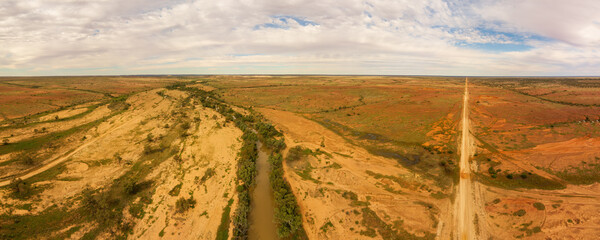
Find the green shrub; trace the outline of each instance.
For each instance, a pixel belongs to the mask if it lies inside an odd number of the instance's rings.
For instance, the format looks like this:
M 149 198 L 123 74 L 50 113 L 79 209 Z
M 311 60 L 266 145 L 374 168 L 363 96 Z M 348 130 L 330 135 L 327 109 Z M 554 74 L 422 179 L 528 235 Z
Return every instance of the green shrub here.
M 192 125 L 188 122 L 186 121 L 181 124 L 181 128 L 184 130 L 188 130 L 191 126 Z
M 230 213 L 231 207 L 233 200 L 234 199 L 230 199 L 227 206 L 224 209 L 221 218 L 221 222 L 219 226 L 218 225 L 216 240 L 228 240 L 229 238 Z
M 535 202 L 533 205 L 536 209 L 541 210 L 545 210 L 545 206 L 544 204 L 539 202 Z
M 139 191 L 139 187 L 136 181 L 135 180 L 131 178 L 127 178 L 124 183 L 123 186 L 124 192 L 130 195 L 134 195 L 135 194 Z
M 299 238 L 306 238 L 304 230 L 302 226 L 302 219 L 298 205 L 295 197 L 288 182 L 284 179 L 283 172 L 282 157 L 280 153 L 274 153 L 268 158 L 271 165 L 270 181 L 272 189 L 274 193 L 274 198 L 276 207 L 275 212 L 275 218 L 278 228 L 278 237 L 285 238 L 292 236 L 296 236 Z
M 22 199 L 24 198 L 28 198 L 33 192 L 33 190 L 30 184 L 30 183 L 27 182 L 19 178 L 16 178 L 10 181 L 9 187 L 11 190 L 14 197 Z
M 208 168 L 205 172 L 201 179 L 200 180 L 200 184 L 203 184 L 204 183 L 213 176 L 215 175 L 215 172 L 213 168 Z
M 305 149 L 300 146 L 295 146 L 288 151 L 288 154 L 286 158 L 286 161 L 290 162 L 297 161 L 303 158 L 306 154 L 306 153 Z
M 356 193 L 349 191 L 347 191 L 343 193 L 342 196 L 343 197 L 346 199 L 353 200 L 353 201 L 357 201 L 358 199 L 358 197 Z
M 242 146 L 238 155 L 238 166 L 237 177 L 241 184 L 238 188 L 238 206 L 235 212 L 233 220 L 233 239 L 247 239 L 249 227 L 248 218 L 250 210 L 250 196 L 249 194 L 250 188 L 254 183 L 256 172 L 256 167 L 255 163 L 258 156 L 258 150 L 256 145 L 257 137 L 252 131 L 246 130 L 242 136 L 243 141 Z
M 35 165 L 36 161 L 30 154 L 29 154 L 24 153 L 17 156 L 16 159 L 21 164 L 30 166 Z
M 183 183 L 179 183 L 179 184 L 175 186 L 170 190 L 168 194 L 171 196 L 178 196 L 182 187 Z
M 187 199 L 183 197 L 180 197 L 176 202 L 176 211 L 180 213 L 183 213 L 189 210 L 190 209 L 195 207 L 196 201 L 193 197 L 194 196 L 189 196 L 191 197 Z
M 513 213 L 513 216 L 516 216 L 521 217 L 525 215 L 526 215 L 526 211 L 523 209 L 521 209 Z

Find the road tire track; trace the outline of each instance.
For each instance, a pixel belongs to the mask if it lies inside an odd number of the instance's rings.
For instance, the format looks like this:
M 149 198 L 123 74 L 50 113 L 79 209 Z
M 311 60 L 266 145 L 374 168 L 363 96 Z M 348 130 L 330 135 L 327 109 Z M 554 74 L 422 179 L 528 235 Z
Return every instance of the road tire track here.
M 458 192 L 458 199 L 457 222 L 458 238 L 461 240 L 467 240 L 476 239 L 476 227 L 474 221 L 475 213 L 473 209 L 475 205 L 473 195 L 473 185 L 471 179 L 471 172 L 469 160 L 472 153 L 469 131 L 468 104 L 468 77 L 465 80 L 465 90 L 463 100 L 462 125 L 461 153 L 459 166 L 460 168 L 460 176 Z

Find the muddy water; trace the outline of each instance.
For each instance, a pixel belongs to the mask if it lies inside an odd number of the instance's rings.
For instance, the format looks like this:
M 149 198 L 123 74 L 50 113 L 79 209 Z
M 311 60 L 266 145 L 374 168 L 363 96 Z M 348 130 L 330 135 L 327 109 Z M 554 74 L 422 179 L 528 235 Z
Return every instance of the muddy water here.
M 256 166 L 258 174 L 255 180 L 256 181 L 256 185 L 252 193 L 251 209 L 250 214 L 250 219 L 249 240 L 269 240 L 273 239 L 275 240 L 279 239 L 276 233 L 276 226 L 274 222 L 274 204 L 269 179 L 270 165 L 268 161 L 268 156 L 266 152 L 262 150 L 262 144 L 258 143 L 257 144 L 259 151 Z

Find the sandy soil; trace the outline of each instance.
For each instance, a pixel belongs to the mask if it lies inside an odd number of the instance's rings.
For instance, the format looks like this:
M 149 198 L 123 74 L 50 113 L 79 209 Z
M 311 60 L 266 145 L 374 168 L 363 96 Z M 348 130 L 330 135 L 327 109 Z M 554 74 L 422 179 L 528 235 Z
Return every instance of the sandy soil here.
M 401 185 L 386 179 L 377 179 L 367 174 L 366 170 L 385 175 L 402 177 L 409 185 L 415 182 L 429 182 L 405 169 L 393 160 L 369 154 L 365 149 L 350 144 L 341 137 L 314 122 L 293 113 L 268 109 L 258 109 L 264 115 L 283 131 L 288 147 L 300 145 L 314 150 L 318 148 L 332 154 L 330 158 L 322 155 L 317 158 L 309 157 L 308 162 L 314 169 L 310 171 L 313 181 L 304 179 L 297 174 L 294 164 L 284 164 L 285 176 L 289 180 L 300 206 L 303 217 L 304 226 L 310 239 L 360 239 L 365 238 L 359 232 L 367 229 L 361 225 L 362 217 L 359 213 L 362 208 L 341 195 L 345 192 L 350 191 L 356 193 L 359 201 L 368 202 L 371 209 L 382 219 L 391 226 L 396 221 L 402 222 L 401 227 L 411 233 L 421 236 L 426 232 L 435 234 L 439 231 L 442 236 L 449 236 L 451 231 L 442 220 L 450 218 L 444 215 L 449 211 L 444 211 L 440 214 L 439 208 L 446 208 L 449 204 L 448 200 L 437 200 L 430 197 L 428 192 L 417 189 L 413 190 L 406 185 Z M 430 210 L 418 201 L 431 203 L 435 209 Z M 329 222 L 334 226 L 324 231 L 322 227 Z M 384 185 L 402 193 L 386 191 Z M 339 168 L 331 167 L 333 163 L 339 164 Z M 324 142 L 324 147 L 320 146 L 320 142 Z M 441 223 L 435 223 L 441 219 Z
M 506 154 L 521 161 L 526 162 L 535 166 L 543 166 L 546 168 L 559 171 L 566 169 L 573 166 L 578 166 L 584 162 L 591 164 L 598 162 L 596 158 L 600 158 L 600 138 L 577 137 L 570 140 L 552 143 L 542 144 L 530 149 L 509 152 Z
M 62 163 L 66 164 L 66 170 L 59 174 L 56 178 L 35 183 L 35 185 L 41 186 L 45 185 L 47 189 L 38 196 L 39 201 L 33 200 L 33 208 L 31 213 L 39 212 L 54 204 L 72 206 L 69 200 L 75 197 L 86 187 L 96 188 L 107 185 L 120 176 L 138 159 L 142 149 L 140 145 L 131 143 L 141 142 L 147 135 L 138 132 L 146 132 L 157 127 L 161 120 L 156 117 L 166 113 L 172 106 L 173 102 L 161 98 L 153 92 L 132 96 L 130 100 L 132 107 L 137 109 L 114 117 L 87 132 L 88 138 L 82 142 L 73 142 L 61 148 L 59 153 L 44 161 L 41 167 L 20 177 L 25 180 Z M 119 154 L 123 159 L 120 163 L 115 160 L 115 154 Z M 0 181 L 0 185 L 7 185 L 10 181 Z M 144 120 L 148 121 L 145 125 L 141 124 Z M 144 115 L 143 112 L 149 112 L 149 115 Z
M 15 129 L 6 129 L 0 131 L 0 138 L 4 139 L 5 138 L 9 139 L 10 142 L 16 142 L 35 137 L 43 136 L 43 135 L 54 132 L 63 131 L 101 118 L 110 114 L 111 110 L 105 105 L 97 108 L 93 111 L 80 118 L 62 122 L 50 123 L 42 123 L 27 127 Z M 83 110 L 82 112 L 88 109 L 84 108 L 78 108 Z M 54 114 L 47 116 L 53 118 Z M 46 131 L 42 131 L 43 128 Z M 36 133 L 36 129 L 38 130 Z
M 233 213 L 237 201 L 235 191 L 236 156 L 241 145 L 240 138 L 242 132 L 231 124 L 226 124 L 224 118 L 215 111 L 198 106 L 185 110 L 190 119 L 197 117 L 201 120 L 192 124 L 184 141 L 176 139 L 172 144 L 180 149 L 183 161 L 179 163 L 172 158 L 168 159 L 156 168 L 147 176 L 147 180 L 152 180 L 156 186 L 152 196 L 152 203 L 144 207 L 145 214 L 142 219 L 136 219 L 125 209 L 126 218 L 136 223 L 131 239 L 156 239 L 161 235 L 166 239 L 180 237 L 198 239 L 214 239 L 223 209 L 231 198 L 235 202 L 231 207 Z M 175 127 L 177 118 L 171 117 L 173 111 L 181 112 L 178 100 L 188 96 L 183 92 L 166 90 L 164 98 L 157 94 L 158 89 L 131 96 L 128 101 L 131 105 L 130 110 L 112 118 L 87 132 L 87 139 L 82 142 L 75 142 L 63 147 L 55 157 L 44 161 L 43 167 L 21 177 L 26 179 L 60 164 L 65 164 L 65 170 L 54 178 L 34 183 L 39 186 L 44 186 L 45 190 L 33 199 L 19 201 L 6 197 L 7 191 L 0 192 L 0 197 L 9 201 L 2 202 L 10 208 L 3 208 L 2 213 L 9 212 L 13 214 L 36 214 L 54 204 L 69 207 L 77 206 L 79 193 L 87 187 L 94 189 L 110 185 L 113 180 L 123 175 L 143 155 L 142 151 L 148 133 L 158 136 L 166 134 L 165 123 Z M 179 197 L 189 198 L 191 195 L 197 202 L 194 208 L 185 213 L 176 213 L 175 203 Z M 81 237 L 94 226 L 88 224 L 70 237 L 74 239 Z M 209 168 L 214 170 L 214 175 L 201 184 L 200 180 Z M 13 206 L 26 203 L 32 203 L 32 211 L 17 209 Z M 168 193 L 178 184 L 182 184 L 178 196 L 172 196 Z M 102 234 L 99 238 L 110 238 L 110 235 Z M 54 234 L 66 231 L 70 226 Z M 116 155 L 123 159 L 118 162 Z M 134 203 L 141 201 L 137 199 Z
M 486 219 L 484 227 L 488 230 L 493 239 L 506 239 L 515 238 L 522 235 L 523 239 L 595 239 L 600 233 L 600 228 L 597 227 L 600 222 L 600 184 L 596 183 L 588 186 L 578 186 L 568 185 L 566 189 L 549 191 L 545 190 L 508 190 L 489 187 L 484 187 L 484 196 Z M 524 210 L 525 214 L 521 216 L 514 216 L 518 210 Z M 540 209 L 533 205 L 542 203 L 544 207 Z M 540 229 L 534 232 L 534 228 Z
M 81 113 L 86 111 L 88 109 L 83 106 L 78 106 L 80 107 L 75 107 L 73 108 L 60 111 L 40 117 L 38 120 L 40 122 L 53 120 L 58 116 L 59 119 L 61 119 L 73 116 Z
M 213 120 L 211 116 L 219 114 L 210 109 L 203 109 L 196 114 L 201 117 L 201 121 L 194 134 L 188 137 L 186 141 L 181 144 L 183 164 L 179 164 L 172 160 L 166 161 L 147 177 L 156 181 L 158 185 L 152 199 L 152 204 L 147 206 L 144 218 L 139 220 L 130 239 L 152 239 L 159 238 L 159 234 L 163 233 L 165 238 L 206 239 L 214 239 L 216 235 L 216 230 L 220 222 L 223 210 L 230 198 L 235 198 L 235 191 L 236 155 L 242 145 L 238 139 L 241 135 L 241 131 L 232 125 L 228 127 L 216 128 L 216 122 L 223 124 L 223 118 Z M 194 208 L 185 213 L 176 213 L 175 203 L 179 197 L 189 198 L 191 195 L 198 202 Z M 209 168 L 214 169 L 216 174 L 203 183 L 198 182 Z M 178 184 L 182 184 L 179 196 L 169 196 L 169 191 Z M 231 209 L 236 209 L 234 204 Z
M 557 190 L 519 189 L 510 190 L 487 186 L 475 182 L 474 188 L 476 201 L 485 205 L 476 210 L 478 218 L 477 226 L 481 239 L 596 239 L 600 234 L 600 184 L 582 185 L 567 185 L 565 189 Z M 503 100 L 498 97 L 479 95 L 471 104 L 478 105 L 471 112 L 477 119 L 475 123 L 489 124 L 485 126 L 477 126 L 480 134 L 491 129 L 515 129 L 510 132 L 490 133 L 494 138 L 513 143 L 510 139 L 518 135 L 526 135 L 528 140 L 517 144 L 536 143 L 526 149 L 501 151 L 504 145 L 499 146 L 500 152 L 495 154 L 500 158 L 493 160 L 501 163 L 497 168 L 518 172 L 527 171 L 567 184 L 562 180 L 543 169 L 562 170 L 572 167 L 581 167 L 583 163 L 594 164 L 599 153 L 600 142 L 597 137 L 583 136 L 575 131 L 575 128 L 593 128 L 593 126 L 582 124 L 576 127 L 569 125 L 560 128 L 535 130 L 530 128 L 538 119 L 527 115 L 531 106 L 520 109 L 523 103 L 516 100 L 519 96 L 508 96 Z M 498 101 L 505 101 L 521 111 L 503 112 L 501 116 L 507 116 L 514 113 L 522 124 L 515 124 L 515 119 L 504 119 L 496 113 L 484 111 L 482 106 L 498 105 Z M 555 116 L 550 116 L 557 111 L 548 108 L 549 104 L 545 104 L 546 109 L 537 109 L 547 115 L 546 120 L 567 119 L 579 114 L 563 112 Z M 480 153 L 489 152 L 485 149 L 476 149 Z M 475 87 L 475 91 L 488 89 Z M 537 101 L 531 101 L 533 105 L 541 103 Z M 478 141 L 479 147 L 484 146 Z M 597 110 L 588 109 L 592 112 Z

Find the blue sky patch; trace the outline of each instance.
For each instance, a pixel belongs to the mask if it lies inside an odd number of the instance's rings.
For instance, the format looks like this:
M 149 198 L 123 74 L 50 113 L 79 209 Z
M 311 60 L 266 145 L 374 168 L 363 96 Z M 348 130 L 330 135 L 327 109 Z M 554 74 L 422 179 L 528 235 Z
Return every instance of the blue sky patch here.
M 459 46 L 474 49 L 480 50 L 488 52 L 516 52 L 527 51 L 533 49 L 533 47 L 529 45 L 523 44 L 518 44 L 506 43 L 508 44 L 500 43 L 461 43 L 457 45 Z
M 539 35 L 530 33 L 516 32 L 510 32 L 498 31 L 490 28 L 478 27 L 472 29 L 456 28 L 452 28 L 445 26 L 434 26 L 433 28 L 441 29 L 452 34 L 472 34 L 474 33 L 489 40 L 485 42 L 474 41 L 456 40 L 455 46 L 490 52 L 514 52 L 527 51 L 533 49 L 534 47 L 530 45 L 530 41 L 534 41 L 551 42 L 556 40 Z
M 316 26 L 320 25 L 312 21 L 307 20 L 306 18 L 302 17 L 287 15 L 277 15 L 275 16 L 271 16 L 272 20 L 270 23 L 266 23 L 254 26 L 254 30 L 256 30 L 262 28 L 270 28 L 289 29 L 289 25 L 291 21 L 295 21 L 297 23 L 302 26 Z

